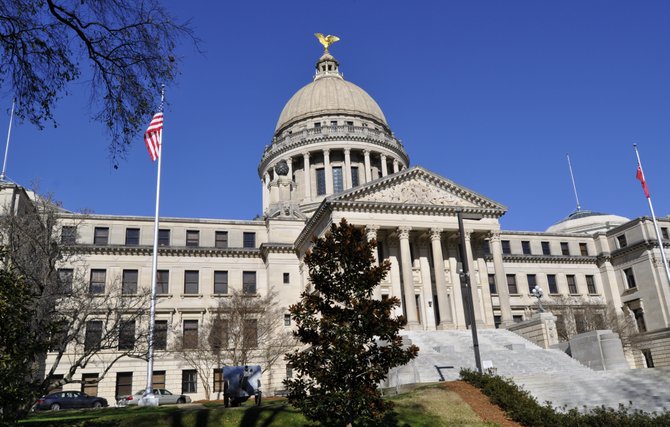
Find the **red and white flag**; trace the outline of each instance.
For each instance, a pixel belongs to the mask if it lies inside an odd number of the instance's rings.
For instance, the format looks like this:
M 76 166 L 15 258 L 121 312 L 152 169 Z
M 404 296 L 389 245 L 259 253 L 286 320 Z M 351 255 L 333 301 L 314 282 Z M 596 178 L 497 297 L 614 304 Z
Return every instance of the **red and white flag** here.
M 160 155 L 163 124 L 163 112 L 158 112 L 153 117 L 144 135 L 144 139 L 152 161 L 156 161 Z
M 650 194 L 649 191 L 643 172 L 640 164 L 638 164 L 638 166 L 636 174 L 636 178 L 640 181 L 645 194 L 646 198 L 650 198 Z

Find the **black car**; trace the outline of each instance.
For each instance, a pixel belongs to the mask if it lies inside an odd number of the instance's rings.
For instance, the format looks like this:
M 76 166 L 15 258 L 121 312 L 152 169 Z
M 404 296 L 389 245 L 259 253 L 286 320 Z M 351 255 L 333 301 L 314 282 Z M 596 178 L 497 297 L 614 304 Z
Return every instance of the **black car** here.
M 68 409 L 91 408 L 99 408 L 108 406 L 107 400 L 103 398 L 94 396 L 90 396 L 82 392 L 74 391 L 62 391 L 60 392 L 51 393 L 41 398 L 36 402 L 35 409 L 38 410 L 53 410 Z

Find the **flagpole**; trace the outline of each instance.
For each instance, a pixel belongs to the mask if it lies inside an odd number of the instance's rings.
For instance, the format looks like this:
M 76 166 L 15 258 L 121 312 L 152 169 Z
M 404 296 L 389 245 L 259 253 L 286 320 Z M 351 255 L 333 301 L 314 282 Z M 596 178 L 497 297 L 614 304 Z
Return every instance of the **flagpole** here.
M 579 200 L 576 186 L 572 167 L 569 154 L 566 154 L 567 159 L 569 167 L 570 174 L 574 192 L 576 200 L 577 207 L 577 211 L 581 211 L 581 208 Z
M 161 173 L 162 151 L 162 129 L 159 135 L 157 177 L 154 228 L 154 234 L 152 260 L 152 270 L 151 293 L 148 341 L 147 378 L 147 386 L 141 402 L 146 406 L 158 406 L 158 399 L 153 393 L 153 376 L 154 354 L 155 313 L 156 297 L 158 245 L 159 224 L 160 191 Z M 160 110 L 162 111 L 164 99 L 164 87 L 162 85 Z
M 670 286 L 670 269 L 666 255 L 660 230 L 657 222 L 650 195 L 648 193 L 648 188 L 646 185 L 646 181 L 644 177 L 644 173 L 641 162 L 640 156 L 636 144 L 633 144 L 637 159 L 638 163 L 638 167 L 641 173 L 642 178 L 641 180 L 644 186 L 647 191 L 646 197 L 648 201 L 649 206 L 656 235 L 665 271 L 669 286 Z
M 8 154 L 13 119 L 14 110 L 15 106 L 15 99 L 14 97 L 12 104 L 8 131 L 6 144 L 3 163 L 2 171 L 0 174 L 0 181 L 5 181 L 6 177 L 6 169 Z

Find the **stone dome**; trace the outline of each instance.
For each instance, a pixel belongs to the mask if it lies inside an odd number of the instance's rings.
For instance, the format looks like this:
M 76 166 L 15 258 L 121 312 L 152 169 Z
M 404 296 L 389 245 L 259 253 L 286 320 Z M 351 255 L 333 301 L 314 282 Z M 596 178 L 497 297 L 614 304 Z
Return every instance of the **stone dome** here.
M 317 75 L 315 80 L 297 91 L 286 104 L 281 113 L 275 129 L 275 134 L 294 123 L 308 118 L 326 115 L 344 115 L 361 116 L 374 121 L 388 128 L 384 114 L 379 106 L 368 93 L 353 83 L 346 81 L 338 74 Z
M 616 227 L 631 220 L 621 216 L 596 212 L 581 209 L 574 212 L 565 218 L 548 228 L 545 232 L 552 233 L 576 233 L 593 234 L 597 232 L 602 232 Z

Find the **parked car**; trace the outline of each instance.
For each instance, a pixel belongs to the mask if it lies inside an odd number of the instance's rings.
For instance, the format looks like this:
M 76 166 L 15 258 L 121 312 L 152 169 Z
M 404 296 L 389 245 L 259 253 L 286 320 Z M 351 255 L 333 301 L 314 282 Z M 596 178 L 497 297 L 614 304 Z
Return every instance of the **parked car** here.
M 153 391 L 154 395 L 158 397 L 159 405 L 172 404 L 176 404 L 191 403 L 191 398 L 186 395 L 180 395 L 174 394 L 165 389 L 154 389 Z M 117 401 L 117 406 L 121 406 L 138 405 L 139 401 L 142 397 L 145 391 L 146 390 L 141 390 L 132 395 L 122 396 Z
M 76 391 L 62 391 L 60 392 L 51 393 L 42 397 L 36 402 L 35 409 L 38 410 L 53 410 L 68 409 L 91 408 L 100 408 L 109 406 L 107 400 L 103 398 L 95 396 L 90 396 L 85 393 Z

